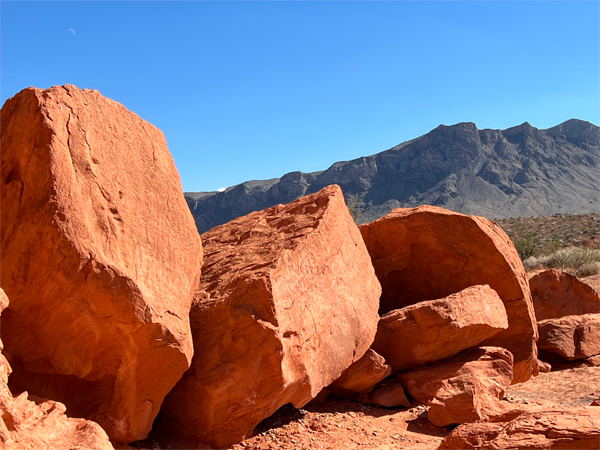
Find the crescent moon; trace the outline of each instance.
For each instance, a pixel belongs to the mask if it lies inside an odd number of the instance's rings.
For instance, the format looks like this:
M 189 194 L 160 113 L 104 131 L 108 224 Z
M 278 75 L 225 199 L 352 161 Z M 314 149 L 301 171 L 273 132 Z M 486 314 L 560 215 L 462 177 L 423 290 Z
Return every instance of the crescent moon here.
M 71 31 L 73 36 L 75 36 L 75 34 L 76 34 L 74 29 L 70 28 L 67 30 Z

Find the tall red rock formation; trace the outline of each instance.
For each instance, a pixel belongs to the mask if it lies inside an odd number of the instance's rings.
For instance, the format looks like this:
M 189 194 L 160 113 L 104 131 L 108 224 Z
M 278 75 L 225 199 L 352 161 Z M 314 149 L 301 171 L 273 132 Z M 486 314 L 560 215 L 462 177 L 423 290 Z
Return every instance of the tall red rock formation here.
M 565 316 L 593 313 L 600 313 L 600 298 L 598 294 L 592 287 L 581 281 L 576 277 L 555 269 L 550 269 L 532 276 L 529 280 L 535 314 L 538 321 L 559 318 Z
M 210 230 L 202 235 L 206 255 L 199 294 L 191 314 L 195 353 L 191 368 L 167 397 L 163 406 L 163 423 L 174 434 L 221 448 L 246 437 L 259 422 L 287 403 L 302 407 L 367 351 L 375 335 L 378 319 L 377 309 L 381 290 L 359 231 L 349 214 L 339 187 L 330 185 L 317 193 L 299 199 L 285 206 L 280 205 L 239 218 Z
M 469 216 L 430 206 L 421 206 L 416 208 L 396 209 L 370 224 L 359 226 L 370 254 L 377 276 L 382 285 L 381 314 L 422 301 L 440 299 L 474 285 L 488 285 L 497 292 L 504 303 L 508 318 L 509 328 L 486 340 L 482 345 L 506 347 L 515 357 L 514 383 L 525 381 L 537 372 L 536 346 L 537 330 L 527 277 L 516 251 L 507 235 L 493 222 L 481 217 Z
M 28 88 L 6 101 L 1 112 L 1 248 L 2 254 L 1 283 L 12 302 L 3 316 L 2 338 L 14 372 L 11 387 L 65 403 L 71 415 L 97 420 L 113 440 L 124 442 L 145 438 L 164 398 L 188 367 L 193 353 L 188 314 L 199 279 L 202 260 L 201 243 L 181 190 L 179 178 L 161 132 L 117 103 L 101 96 L 97 91 L 81 90 L 68 85 L 44 90 Z

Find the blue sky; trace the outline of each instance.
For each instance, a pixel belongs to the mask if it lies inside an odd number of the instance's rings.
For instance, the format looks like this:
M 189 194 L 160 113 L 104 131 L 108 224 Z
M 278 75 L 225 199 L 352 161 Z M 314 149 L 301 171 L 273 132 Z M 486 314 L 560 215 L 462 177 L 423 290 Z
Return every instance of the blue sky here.
M 214 190 L 248 180 L 274 178 L 294 170 L 313 171 L 325 169 L 334 162 L 376 153 L 428 132 L 440 124 L 474 121 L 479 128 L 507 128 L 527 121 L 537 128 L 547 128 L 574 117 L 600 124 L 600 1 L 360 2 L 224 2 L 103 2 L 1 2 L 0 103 L 27 86 L 43 88 L 66 83 L 95 90 L 122 104 L 163 131 L 181 177 L 184 191 Z

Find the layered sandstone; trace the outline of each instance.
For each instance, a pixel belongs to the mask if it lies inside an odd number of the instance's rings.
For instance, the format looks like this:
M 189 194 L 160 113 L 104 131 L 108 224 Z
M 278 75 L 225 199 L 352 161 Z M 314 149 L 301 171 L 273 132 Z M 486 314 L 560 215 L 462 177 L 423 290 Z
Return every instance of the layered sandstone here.
M 14 372 L 10 380 L 13 389 L 64 402 L 72 415 L 98 421 L 114 441 L 127 442 L 145 438 L 164 398 L 188 367 L 193 353 L 188 314 L 200 274 L 202 251 L 200 240 L 182 193 L 179 178 L 161 132 L 117 103 L 101 96 L 97 91 L 81 90 L 68 85 L 44 90 L 28 88 L 6 101 L 1 112 L 1 255 L 1 282 L 12 302 L 3 316 L 2 338 Z
M 596 406 L 587 406 L 560 410 L 553 410 L 524 412 L 509 421 L 473 423 L 462 425 L 453 430 L 441 443 L 437 450 L 457 450 L 476 449 L 497 450 L 516 449 L 523 450 L 564 449 L 584 449 L 588 450 L 600 448 L 600 427 L 599 414 Z
M 490 419 L 506 411 L 506 406 L 500 402 L 507 387 L 511 385 L 513 374 L 513 357 L 506 349 L 495 347 L 482 347 L 467 350 L 451 358 L 399 374 L 398 378 L 412 399 L 431 406 L 428 413 L 429 421 L 439 427 Z
M 528 281 L 519 257 L 509 237 L 493 222 L 481 217 L 468 216 L 431 206 L 421 206 L 416 208 L 396 209 L 371 224 L 359 226 L 370 254 L 377 276 L 382 285 L 381 314 L 423 301 L 440 299 L 474 285 L 488 285 L 496 291 L 505 306 L 508 318 L 508 328 L 486 340 L 483 345 L 506 347 L 515 357 L 514 382 L 524 382 L 537 372 L 536 346 L 537 330 Z
M 530 278 L 529 282 L 535 314 L 538 321 L 559 318 L 565 316 L 593 313 L 600 313 L 600 297 L 594 289 L 574 276 L 554 269 L 550 269 L 539 273 Z
M 394 373 L 413 367 L 441 360 L 452 356 L 467 348 L 474 347 L 489 338 L 508 328 L 508 322 L 504 304 L 494 290 L 486 286 L 472 286 L 442 299 L 421 302 L 388 312 L 380 320 L 377 333 L 372 348 L 384 357 Z
M 191 368 L 168 396 L 163 407 L 163 425 L 173 433 L 220 448 L 242 439 L 262 420 L 287 403 L 301 407 L 337 378 L 367 351 L 375 335 L 378 318 L 377 312 L 380 288 L 360 233 L 349 214 L 340 187 L 331 186 L 284 206 L 280 205 L 233 220 L 202 235 L 206 255 L 200 288 L 191 316 L 195 353 Z

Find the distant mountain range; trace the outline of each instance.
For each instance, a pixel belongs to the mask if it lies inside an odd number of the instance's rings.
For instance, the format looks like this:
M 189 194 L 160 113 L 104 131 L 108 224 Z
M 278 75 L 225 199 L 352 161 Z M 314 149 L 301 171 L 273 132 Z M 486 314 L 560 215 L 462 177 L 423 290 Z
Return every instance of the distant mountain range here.
M 440 126 L 422 136 L 373 155 L 336 163 L 324 171 L 310 173 L 292 172 L 275 179 L 245 182 L 220 192 L 184 193 L 200 233 L 234 218 L 281 203 L 287 203 L 331 184 L 339 184 L 348 200 L 358 195 L 358 206 L 362 211 L 358 223 L 369 222 L 398 207 L 412 207 L 424 204 L 440 206 L 454 211 L 495 218 L 600 212 L 600 128 L 588 122 L 572 119 L 552 128 L 540 130 L 527 123 L 504 130 L 478 129 L 474 123 L 461 123 L 450 126 Z

